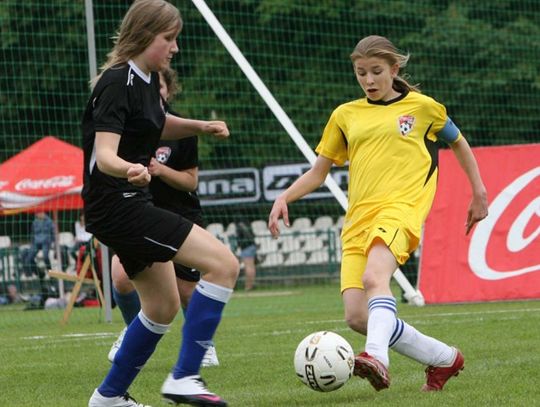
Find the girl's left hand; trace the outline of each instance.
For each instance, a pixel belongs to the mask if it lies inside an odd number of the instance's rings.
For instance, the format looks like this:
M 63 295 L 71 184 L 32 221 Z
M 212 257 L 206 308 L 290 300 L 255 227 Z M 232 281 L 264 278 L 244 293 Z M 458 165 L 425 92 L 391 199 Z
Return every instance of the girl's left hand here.
M 487 217 L 488 213 L 488 207 L 487 194 L 483 193 L 479 195 L 474 195 L 469 206 L 467 215 L 467 219 L 465 224 L 466 230 L 466 235 L 468 235 L 474 225 L 478 222 Z
M 154 176 L 159 177 L 161 174 L 161 169 L 163 164 L 159 163 L 155 158 L 151 158 L 150 165 L 149 163 L 148 170 L 151 176 Z

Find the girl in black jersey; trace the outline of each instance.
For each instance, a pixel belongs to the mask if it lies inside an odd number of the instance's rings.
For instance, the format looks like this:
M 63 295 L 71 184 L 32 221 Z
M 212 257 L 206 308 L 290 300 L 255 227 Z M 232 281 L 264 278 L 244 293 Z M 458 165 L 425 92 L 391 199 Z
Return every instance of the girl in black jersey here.
M 196 192 L 198 181 L 198 139 L 196 135 L 178 140 L 161 140 L 148 168 L 152 178 L 149 187 L 153 202 L 156 206 L 179 214 L 203 228 L 202 208 Z M 130 324 L 140 311 L 140 301 L 135 288 L 126 274 L 117 256 L 113 256 L 111 269 L 113 296 L 116 303 L 121 312 L 126 325 Z M 178 264 L 174 264 L 176 279 L 182 310 L 185 316 L 190 299 L 200 278 L 200 272 L 195 269 Z M 167 101 L 174 97 L 178 86 L 176 72 L 170 67 L 159 72 L 160 82 L 160 93 L 169 114 L 177 115 L 170 110 Z M 210 345 L 207 350 L 202 361 L 202 367 L 219 365 L 215 345 Z M 108 359 L 112 362 L 124 338 L 126 327 L 122 331 L 109 352 Z
M 98 77 L 93 82 L 94 87 L 83 118 L 84 173 L 83 199 L 88 231 L 114 250 L 137 291 L 141 302 L 141 311 L 128 327 L 124 340 L 105 379 L 94 392 L 89 402 L 89 407 L 106 406 L 125 407 L 142 406 L 129 397 L 126 391 L 153 352 L 158 342 L 169 327 L 180 307 L 172 261 L 197 269 L 203 274 L 190 301 L 183 329 L 183 338 L 178 360 L 162 386 L 161 395 L 170 402 L 209 406 L 227 406 L 226 402 L 208 390 L 199 375 L 201 361 L 219 323 L 225 305 L 231 296 L 239 271 L 238 260 L 226 246 L 203 229 L 177 214 L 154 206 L 147 188 L 151 178 L 148 168 L 160 138 L 179 138 L 206 133 L 221 138 L 228 137 L 229 132 L 225 122 L 192 120 L 166 115 L 160 99 L 158 72 L 169 66 L 171 58 L 178 52 L 176 40 L 182 26 L 180 12 L 165 0 L 136 0 L 129 9 L 122 22 L 112 50 Z

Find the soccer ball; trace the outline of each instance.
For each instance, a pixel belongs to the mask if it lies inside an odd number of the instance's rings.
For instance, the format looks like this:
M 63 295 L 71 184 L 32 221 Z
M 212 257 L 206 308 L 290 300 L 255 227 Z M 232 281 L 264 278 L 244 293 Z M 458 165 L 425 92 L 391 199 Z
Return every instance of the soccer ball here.
M 350 344 L 342 337 L 334 332 L 326 331 L 321 331 L 310 334 L 301 341 L 296 350 L 294 358 L 294 363 L 296 374 L 303 383 L 315 391 L 328 392 L 336 390 L 343 386 L 350 378 L 353 372 L 355 354 Z

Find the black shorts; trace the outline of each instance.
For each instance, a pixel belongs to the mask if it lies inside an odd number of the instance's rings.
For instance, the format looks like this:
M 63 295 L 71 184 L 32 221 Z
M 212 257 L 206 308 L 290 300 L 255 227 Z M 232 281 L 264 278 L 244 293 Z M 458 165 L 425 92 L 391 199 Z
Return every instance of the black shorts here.
M 102 242 L 113 249 L 118 256 L 128 276 L 132 278 L 138 273 L 155 262 L 168 262 L 174 257 L 193 227 L 193 222 L 175 213 L 156 207 L 150 202 L 138 200 L 128 200 L 112 207 L 106 219 L 98 224 L 92 224 L 92 233 Z
M 171 206 L 161 202 L 155 204 L 164 209 L 177 213 L 180 213 L 183 217 L 187 219 L 201 227 L 204 228 L 204 222 L 201 211 L 200 209 L 193 209 L 182 207 Z M 193 282 L 197 282 L 201 279 L 201 274 L 198 270 L 176 263 L 174 265 L 176 277 L 185 281 Z
M 201 277 L 201 273 L 197 270 L 177 263 L 174 263 L 174 265 L 176 277 L 182 280 L 192 282 L 197 282 L 199 281 Z

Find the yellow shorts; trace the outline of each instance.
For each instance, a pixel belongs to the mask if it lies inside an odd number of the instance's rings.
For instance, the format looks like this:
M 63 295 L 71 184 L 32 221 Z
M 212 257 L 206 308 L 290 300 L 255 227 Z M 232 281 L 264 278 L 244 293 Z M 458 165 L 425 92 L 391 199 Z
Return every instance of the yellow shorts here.
M 367 229 L 363 231 L 358 235 L 343 243 L 342 251 L 341 274 L 341 292 L 349 288 L 358 288 L 363 289 L 362 277 L 364 273 L 370 248 L 376 238 L 383 240 L 394 255 L 399 264 L 404 264 L 408 259 L 411 252 L 415 250 L 418 244 L 418 240 L 409 234 L 402 224 L 398 225 L 390 222 L 379 221 Z

